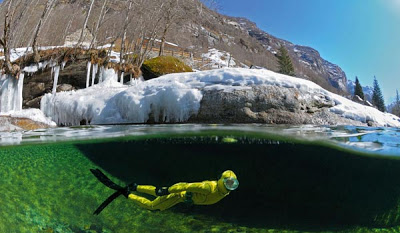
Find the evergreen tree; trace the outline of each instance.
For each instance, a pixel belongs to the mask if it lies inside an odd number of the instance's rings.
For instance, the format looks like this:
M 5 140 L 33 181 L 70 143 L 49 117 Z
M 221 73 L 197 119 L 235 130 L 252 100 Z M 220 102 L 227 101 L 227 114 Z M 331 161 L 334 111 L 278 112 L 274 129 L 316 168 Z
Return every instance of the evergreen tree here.
M 377 107 L 379 111 L 385 112 L 386 110 L 385 104 L 384 101 L 383 95 L 380 88 L 377 80 L 375 76 L 374 78 L 373 89 L 372 104 Z
M 291 76 L 295 76 L 294 68 L 290 57 L 286 48 L 282 45 L 281 46 L 279 50 L 280 54 L 278 55 L 279 73 L 280 73 Z
M 398 90 L 396 90 L 396 98 L 395 103 L 392 110 L 392 114 L 393 114 L 400 117 L 400 98 Z
M 365 99 L 361 84 L 360 83 L 358 79 L 358 77 L 356 77 L 355 84 L 355 88 L 354 95 L 358 95 L 360 98 L 364 100 Z

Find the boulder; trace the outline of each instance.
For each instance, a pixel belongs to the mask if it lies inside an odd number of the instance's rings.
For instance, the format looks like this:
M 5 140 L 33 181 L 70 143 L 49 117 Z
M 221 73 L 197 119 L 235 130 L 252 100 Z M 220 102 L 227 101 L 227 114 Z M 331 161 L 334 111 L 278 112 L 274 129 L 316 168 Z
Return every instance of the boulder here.
M 50 126 L 46 124 L 39 122 L 26 118 L 18 118 L 7 116 L 0 116 L 0 131 L 15 131 L 30 130 L 34 130 L 42 128 L 49 128 Z
M 59 92 L 66 91 L 70 91 L 74 90 L 74 87 L 72 85 L 68 84 L 60 84 L 62 85 L 58 85 L 56 91 Z
M 362 122 L 344 118 L 337 114 L 331 112 L 329 108 L 335 106 L 335 103 L 327 97 L 321 94 L 316 94 L 303 92 L 297 89 L 274 86 L 260 85 L 262 86 L 253 86 L 248 89 L 240 89 L 228 92 L 220 90 L 203 90 L 203 97 L 198 115 L 190 117 L 189 122 L 194 123 L 257 123 L 280 124 L 305 124 L 328 125 L 355 125 L 364 126 L 367 124 Z
M 142 71 L 144 79 L 147 80 L 151 79 L 156 78 L 163 75 L 172 73 L 193 72 L 192 68 L 191 68 L 187 65 L 177 58 L 170 56 L 160 56 L 162 57 L 158 57 L 145 61 L 142 67 Z

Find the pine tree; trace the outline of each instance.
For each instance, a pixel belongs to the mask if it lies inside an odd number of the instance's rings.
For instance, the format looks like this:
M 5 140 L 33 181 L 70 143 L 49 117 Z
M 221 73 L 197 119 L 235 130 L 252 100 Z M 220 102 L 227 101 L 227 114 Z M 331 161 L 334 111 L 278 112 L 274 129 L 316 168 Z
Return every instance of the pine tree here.
M 356 95 L 360 97 L 360 98 L 364 100 L 365 99 L 361 84 L 360 83 L 358 79 L 358 77 L 356 77 L 355 84 L 355 88 L 354 95 Z
M 383 96 L 377 80 L 375 76 L 374 78 L 373 89 L 372 104 L 377 107 L 379 111 L 385 112 L 386 110 L 386 109 Z
M 280 73 L 291 76 L 295 76 L 295 73 L 293 65 L 290 57 L 286 48 L 282 45 L 281 46 L 279 50 L 280 54 L 278 55 L 279 73 Z
M 398 90 L 396 90 L 396 99 L 392 110 L 392 114 L 393 114 L 400 117 L 400 98 Z

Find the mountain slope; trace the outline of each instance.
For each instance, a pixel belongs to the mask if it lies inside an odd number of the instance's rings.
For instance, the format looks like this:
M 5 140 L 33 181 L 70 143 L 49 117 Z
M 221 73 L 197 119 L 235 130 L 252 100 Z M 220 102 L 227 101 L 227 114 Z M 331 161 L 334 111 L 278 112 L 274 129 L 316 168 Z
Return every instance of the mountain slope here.
M 310 47 L 297 45 L 282 39 L 277 38 L 263 31 L 256 26 L 256 24 L 244 18 L 231 18 L 240 24 L 240 29 L 246 32 L 250 37 L 254 38 L 261 43 L 268 53 L 276 54 L 280 46 L 283 45 L 287 48 L 291 56 L 296 71 L 297 77 L 299 77 L 310 80 L 326 88 L 342 94 L 347 93 L 347 77 L 343 70 L 338 66 L 322 58 L 317 50 Z

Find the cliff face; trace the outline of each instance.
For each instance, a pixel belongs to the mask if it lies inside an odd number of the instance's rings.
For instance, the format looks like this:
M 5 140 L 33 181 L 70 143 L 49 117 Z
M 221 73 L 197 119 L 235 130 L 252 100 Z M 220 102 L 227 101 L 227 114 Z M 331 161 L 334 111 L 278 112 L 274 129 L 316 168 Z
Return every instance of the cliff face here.
M 247 19 L 225 16 L 204 7 L 200 16 L 195 19 L 188 14 L 183 19 L 176 22 L 172 25 L 167 35 L 167 40 L 176 44 L 182 49 L 192 53 L 199 58 L 211 48 L 214 48 L 231 53 L 235 60 L 248 66 L 253 65 L 267 68 L 273 71 L 278 71 L 276 54 L 280 45 L 286 46 L 293 61 L 297 77 L 313 81 L 328 90 L 344 95 L 348 93 L 346 75 L 340 67 L 323 59 L 315 49 L 308 47 L 296 45 L 288 41 L 274 37 L 258 28 L 256 24 Z M 64 45 L 66 37 L 81 29 L 88 6 L 88 0 L 65 0 L 59 2 L 48 18 L 42 30 L 39 41 L 39 45 Z M 39 0 L 32 2 L 26 13 L 21 15 L 19 22 L 14 24 L 14 38 L 11 42 L 15 48 L 27 46 L 33 32 L 34 27 L 42 12 L 46 1 Z M 110 0 L 108 10 L 104 22 L 101 26 L 98 37 L 98 41 L 103 44 L 116 37 L 121 33 L 126 8 L 122 0 Z M 93 28 L 99 16 L 101 8 L 101 2 L 95 2 L 88 25 L 89 31 Z M 132 21 L 128 29 L 128 39 L 136 35 L 139 19 L 137 10 L 132 13 Z M 151 8 L 145 8 L 141 11 L 146 11 L 144 15 L 152 15 Z M 0 18 L 4 17 L 4 6 L 0 11 Z M 157 38 L 163 33 L 160 26 Z M 4 26 L 0 25 L 0 35 Z M 15 13 L 18 17 L 19 12 Z

